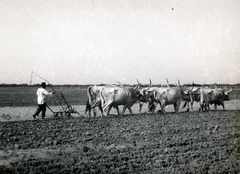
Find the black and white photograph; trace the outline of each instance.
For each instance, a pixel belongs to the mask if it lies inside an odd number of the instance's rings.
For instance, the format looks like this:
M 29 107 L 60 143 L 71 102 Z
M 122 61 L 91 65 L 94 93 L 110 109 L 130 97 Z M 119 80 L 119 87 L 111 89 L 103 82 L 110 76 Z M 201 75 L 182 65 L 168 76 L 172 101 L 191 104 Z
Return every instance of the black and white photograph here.
M 15 173 L 24 174 L 66 173 L 101 174 L 115 173 L 124 174 L 150 174 L 169 173 L 173 174 L 198 173 L 240 173 L 240 1 L 236 0 L 0 0 L 0 173 L 5 174 Z

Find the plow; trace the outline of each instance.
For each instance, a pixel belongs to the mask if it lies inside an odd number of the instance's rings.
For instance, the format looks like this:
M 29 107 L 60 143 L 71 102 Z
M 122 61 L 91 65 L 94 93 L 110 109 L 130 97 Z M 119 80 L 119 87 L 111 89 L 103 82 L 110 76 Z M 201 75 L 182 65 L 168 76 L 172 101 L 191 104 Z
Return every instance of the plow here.
M 61 98 L 57 97 L 61 106 L 61 110 L 57 111 L 53 111 L 47 104 L 47 107 L 54 115 L 56 117 L 60 115 L 65 115 L 69 117 L 70 116 L 72 115 L 70 114 L 79 114 L 77 115 L 81 116 L 81 114 L 75 110 L 75 108 L 71 105 L 69 105 L 64 96 L 62 92 L 61 94 Z M 62 104 L 61 99 L 64 101 L 65 105 Z
M 58 96 L 53 87 L 50 83 L 50 82 L 45 79 L 44 78 L 40 76 L 36 73 L 32 71 L 31 75 L 31 79 L 30 84 L 30 86 L 32 82 L 32 78 L 33 74 L 34 74 L 43 80 L 47 82 L 53 91 L 57 95 L 55 95 L 57 99 L 61 109 L 59 111 L 55 111 L 48 105 L 45 106 L 53 113 L 55 117 L 58 117 L 60 115 L 65 115 L 69 117 L 73 114 L 78 114 L 80 116 L 84 116 L 77 111 L 76 110 L 73 106 L 68 103 L 65 97 L 61 91 L 61 93 L 60 97 Z

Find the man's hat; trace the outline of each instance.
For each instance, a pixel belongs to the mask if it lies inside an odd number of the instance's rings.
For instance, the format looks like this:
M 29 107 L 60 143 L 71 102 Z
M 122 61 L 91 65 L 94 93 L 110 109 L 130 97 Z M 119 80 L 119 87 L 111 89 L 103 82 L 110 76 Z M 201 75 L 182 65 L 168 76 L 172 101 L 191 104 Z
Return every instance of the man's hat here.
M 46 87 L 46 83 L 44 82 L 42 82 L 41 85 L 41 87 Z

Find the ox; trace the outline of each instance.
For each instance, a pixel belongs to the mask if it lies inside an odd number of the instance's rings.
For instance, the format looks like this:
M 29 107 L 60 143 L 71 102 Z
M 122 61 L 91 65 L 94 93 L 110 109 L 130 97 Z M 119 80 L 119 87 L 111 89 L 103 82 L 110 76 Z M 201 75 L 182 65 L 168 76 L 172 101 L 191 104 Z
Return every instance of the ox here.
M 139 86 L 134 87 L 136 88 L 130 87 L 126 87 L 117 86 L 113 87 L 106 87 L 100 92 L 101 102 L 103 110 L 103 114 L 104 116 L 108 116 L 110 111 L 112 107 L 116 107 L 119 116 L 119 112 L 118 107 L 119 105 L 123 105 L 122 116 L 127 108 L 132 115 L 132 111 L 131 108 L 135 102 L 139 100 L 141 96 L 140 92 L 138 89 Z
M 89 86 L 87 90 L 87 97 L 88 97 L 86 105 L 85 113 L 88 113 L 89 116 L 91 116 L 91 109 L 93 109 L 94 116 L 96 116 L 96 111 L 95 107 L 97 107 L 98 106 L 101 112 L 101 116 L 103 114 L 100 100 L 100 91 L 105 87 L 103 86 L 99 86 L 93 85 L 95 86 Z
M 212 89 L 208 88 L 200 88 L 199 92 L 200 94 L 199 110 L 200 113 L 200 111 L 204 111 L 205 108 L 205 111 L 209 110 L 209 102 L 210 94 L 212 91 Z
M 159 88 L 154 91 L 154 98 L 156 102 L 160 104 L 162 112 L 165 113 L 165 106 L 173 104 L 174 105 L 174 109 L 176 113 L 178 113 L 180 104 L 181 102 L 181 93 L 179 89 L 180 88 Z
M 167 82 L 167 87 L 160 87 L 154 90 L 153 95 L 154 95 L 154 99 L 158 104 L 159 102 L 162 111 L 165 115 L 165 106 L 173 104 L 174 105 L 174 109 L 176 113 L 178 113 L 180 104 L 182 99 L 181 98 L 181 88 L 179 87 L 171 87 L 170 89 L 168 81 L 166 78 Z
M 217 88 L 213 89 L 207 88 L 201 88 L 200 91 L 200 104 L 199 111 L 203 111 L 205 108 L 206 112 L 208 110 L 210 110 L 210 105 L 214 104 L 215 108 L 216 109 L 217 109 L 217 105 L 222 105 L 223 109 L 224 110 L 225 110 L 224 101 L 228 101 L 229 99 L 229 94 L 233 89 L 228 90 L 230 91 L 225 91 L 221 89 Z
M 151 111 L 156 107 L 155 104 L 153 96 L 154 98 L 153 91 L 159 87 L 151 87 L 146 90 L 145 89 L 145 88 L 139 91 L 141 92 L 142 96 L 139 101 L 139 112 L 141 113 L 142 108 L 143 104 L 148 102 L 149 103 L 148 105 L 149 111 Z M 142 90 L 145 90 L 145 91 L 142 92 Z
M 183 109 L 187 106 L 188 106 L 187 109 L 187 111 L 191 110 L 189 108 L 191 108 L 192 112 L 193 110 L 193 103 L 195 102 L 199 102 L 200 100 L 200 91 L 199 93 L 200 88 L 198 87 L 192 87 L 191 91 L 190 88 L 187 89 L 183 91 L 184 95 L 182 96 L 182 100 L 185 101 L 185 102 L 182 108 Z M 189 106 L 189 102 L 191 105 L 191 107 L 190 107 Z
M 87 90 L 87 97 L 88 97 L 86 105 L 85 112 L 87 115 L 87 112 L 90 117 L 91 115 L 91 110 L 93 109 L 94 116 L 96 116 L 96 111 L 95 107 L 98 107 L 101 112 L 101 117 L 103 114 L 102 108 L 101 106 L 100 91 L 106 87 L 107 86 L 99 86 L 95 85 L 93 86 L 89 86 Z
M 214 104 L 215 108 L 216 109 L 217 109 L 217 105 L 222 105 L 223 109 L 224 110 L 225 110 L 224 101 L 228 101 L 229 99 L 229 94 L 233 89 L 228 90 L 230 91 L 225 91 L 221 89 L 217 89 L 216 87 L 216 89 L 212 89 L 212 90 L 209 94 L 209 104 L 212 104 L 210 105 Z
M 161 109 L 164 114 L 165 112 L 165 106 L 173 104 L 174 105 L 174 109 L 177 114 L 179 111 L 179 107 L 181 103 L 181 101 L 185 99 L 185 101 L 188 96 L 189 98 L 189 94 L 193 88 L 188 88 L 180 86 L 180 82 L 178 79 L 178 85 L 175 87 L 169 87 L 169 83 L 167 79 L 166 78 L 167 82 L 167 87 L 161 87 L 154 90 L 154 99 L 156 102 L 160 104 Z
M 151 87 L 151 79 L 149 79 L 150 83 L 149 87 L 143 88 L 140 90 L 141 98 L 139 100 L 139 113 L 141 113 L 142 108 L 143 104 L 149 102 L 153 97 L 153 91 L 158 87 Z M 138 80 L 137 81 L 140 87 L 140 85 L 141 85 Z

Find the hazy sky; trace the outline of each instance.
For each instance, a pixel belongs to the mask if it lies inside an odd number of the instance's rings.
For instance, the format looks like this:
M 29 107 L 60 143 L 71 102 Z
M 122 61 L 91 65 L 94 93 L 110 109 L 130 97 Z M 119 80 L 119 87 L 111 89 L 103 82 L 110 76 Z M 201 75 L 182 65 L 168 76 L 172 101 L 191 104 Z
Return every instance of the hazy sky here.
M 137 79 L 143 83 L 148 83 L 150 77 L 153 84 L 166 83 L 165 77 L 169 79 L 170 83 L 175 83 L 179 79 L 183 83 L 225 83 L 240 83 L 240 0 L 235 0 L 0 0 L 0 83 L 29 83 L 32 70 L 53 84 L 95 84 L 104 83 L 111 84 L 119 81 L 125 84 L 135 84 Z M 41 83 L 41 79 L 34 75 L 32 83 Z

